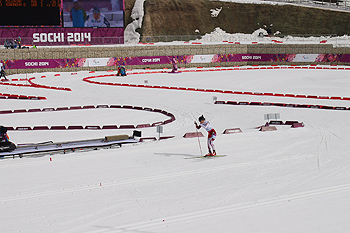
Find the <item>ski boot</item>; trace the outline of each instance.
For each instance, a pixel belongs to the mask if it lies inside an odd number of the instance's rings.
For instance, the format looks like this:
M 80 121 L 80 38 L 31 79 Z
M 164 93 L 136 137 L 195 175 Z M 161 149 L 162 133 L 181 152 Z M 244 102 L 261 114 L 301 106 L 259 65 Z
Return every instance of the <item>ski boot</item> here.
M 209 153 L 204 156 L 206 157 L 215 156 L 212 154 L 214 153 L 209 152 Z

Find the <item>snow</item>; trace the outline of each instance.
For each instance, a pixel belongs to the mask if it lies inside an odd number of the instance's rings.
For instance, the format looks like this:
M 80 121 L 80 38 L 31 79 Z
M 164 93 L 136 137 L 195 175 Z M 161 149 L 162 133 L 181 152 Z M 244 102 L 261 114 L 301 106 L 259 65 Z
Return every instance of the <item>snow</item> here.
M 211 11 L 211 16 L 214 17 L 218 17 L 218 16 L 222 9 L 222 7 L 218 8 L 209 10 Z
M 329 35 L 318 36 L 288 35 L 283 35 L 283 32 L 279 31 L 278 28 L 272 28 L 273 36 L 269 37 L 267 35 L 266 27 L 262 26 L 265 28 L 258 28 L 250 34 L 240 33 L 228 33 L 219 27 L 215 28 L 213 32 L 205 34 L 199 39 L 194 40 L 189 42 L 199 42 L 203 44 L 227 44 L 227 42 L 240 42 L 240 44 L 252 44 L 252 42 L 263 44 L 274 44 L 278 43 L 289 44 L 318 44 L 320 43 L 331 44 L 335 47 L 350 47 L 350 36 L 346 35 L 339 36 Z M 125 44 L 121 45 L 112 45 L 114 46 L 144 46 L 142 45 L 137 44 L 140 40 L 139 35 L 131 39 L 129 32 L 126 32 L 125 35 L 126 40 Z M 159 42 L 153 43 L 156 45 L 191 45 L 191 43 L 184 43 L 184 41 L 175 41 L 171 42 Z M 200 32 L 197 28 L 194 32 L 195 34 Z
M 271 38 L 266 37 L 259 37 L 260 32 L 264 35 L 267 35 L 267 31 L 264 29 L 260 28 L 255 31 L 251 34 L 238 33 L 230 34 L 218 27 L 217 26 L 212 33 L 204 35 L 200 40 L 202 42 L 212 42 L 233 41 L 241 41 L 250 42 L 258 40 L 261 42 L 261 41 L 270 42 L 271 44 Z
M 335 11 L 339 11 L 348 12 L 348 0 L 341 2 L 338 3 L 338 5 L 335 3 L 330 4 L 330 1 L 325 1 L 321 4 L 311 0 L 302 1 L 278 0 L 270 0 L 272 1 L 264 0 L 211 0 L 209 1 L 222 2 L 232 2 L 244 4 L 259 4 L 280 5 L 292 5 L 301 7 L 305 7 L 323 9 Z
M 254 0 L 210 0 L 210 1 L 227 2 L 232 2 L 244 4 L 263 4 L 280 5 L 284 5 L 288 3 L 286 2 L 280 2 L 270 1 Z
M 273 102 L 308 104 L 319 104 L 349 107 L 349 101 L 241 95 L 143 88 L 95 85 L 81 81 L 90 73 L 83 71 L 75 75 L 63 72 L 59 78 L 50 73 L 28 75 L 39 77 L 45 75 L 46 79 L 36 79 L 40 84 L 70 87 L 72 92 L 0 85 L 0 93 L 8 93 L 47 96 L 47 101 L 0 99 L 1 110 L 107 104 L 130 105 L 163 109 L 174 114 L 177 120 L 165 126 L 163 136 L 172 135 L 176 138 L 162 141 L 149 141 L 116 149 L 0 160 L 1 189 L 0 196 L 0 232 L 195 232 L 345 232 L 349 230 L 350 198 L 350 162 L 348 145 L 349 135 L 348 111 L 286 108 L 267 106 L 247 106 L 213 105 L 213 95 L 219 100 Z M 149 85 L 160 85 L 260 92 L 271 92 L 334 96 L 348 96 L 350 81 L 346 70 L 242 70 L 238 71 L 197 72 L 174 74 L 149 74 L 99 78 L 101 82 L 116 82 L 142 84 L 148 79 Z M 95 109 L 87 110 L 1 115 L 1 124 L 9 126 L 46 124 L 53 125 L 78 123 L 83 125 L 134 124 L 164 120 L 162 115 L 126 109 Z M 132 134 L 132 130 L 74 130 L 70 131 L 9 131 L 10 139 L 16 143 L 40 142 L 49 140 L 62 141 L 99 138 L 109 135 Z M 195 132 L 193 121 L 203 114 L 209 120 L 218 133 L 215 143 L 218 153 L 228 156 L 214 159 L 184 159 L 200 155 L 198 139 L 183 139 L 185 132 Z M 278 130 L 271 132 L 260 132 L 253 127 L 265 124 L 263 116 L 268 113 L 280 113 L 282 120 L 297 120 L 304 123 L 306 127 L 294 129 L 286 126 L 277 126 Z M 142 129 L 143 137 L 157 137 L 156 128 Z M 241 127 L 242 133 L 222 135 L 225 128 Z M 206 138 L 200 138 L 202 150 L 206 151 Z M 26 75 L 13 75 L 8 78 L 22 78 Z M 96 72 L 103 75 L 108 72 Z
M 322 41 L 326 41 L 327 44 L 331 44 L 336 47 L 348 47 L 350 44 L 350 38 L 348 35 L 338 36 L 322 36 L 318 37 L 314 36 L 307 37 L 299 36 L 292 36 L 292 35 L 280 37 L 275 36 L 283 33 L 273 28 L 274 36 L 270 37 L 267 37 L 267 31 L 263 28 L 259 28 L 251 34 L 237 33 L 230 34 L 218 27 L 211 33 L 207 33 L 198 41 L 204 43 L 224 43 L 224 41 L 240 42 L 242 44 L 251 44 L 252 42 L 256 42 L 266 44 L 274 44 L 276 40 L 280 43 L 289 44 L 316 44 Z M 266 36 L 259 36 L 264 35 Z
M 146 0 L 136 0 L 130 16 L 133 20 L 132 22 L 127 25 L 124 32 L 125 42 L 125 43 L 130 44 L 137 44 L 140 40 L 140 34 L 136 31 L 137 29 L 142 27 L 142 25 L 144 14 L 144 1 Z

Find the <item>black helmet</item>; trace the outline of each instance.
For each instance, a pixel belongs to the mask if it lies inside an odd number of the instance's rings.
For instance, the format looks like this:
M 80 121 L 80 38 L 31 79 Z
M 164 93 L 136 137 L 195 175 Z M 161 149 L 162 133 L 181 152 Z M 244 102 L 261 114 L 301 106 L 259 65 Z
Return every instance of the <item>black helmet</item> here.
M 199 122 L 202 122 L 200 121 L 205 120 L 204 116 L 203 115 L 198 118 Z
M 0 134 L 5 134 L 7 132 L 7 128 L 3 126 L 0 126 Z

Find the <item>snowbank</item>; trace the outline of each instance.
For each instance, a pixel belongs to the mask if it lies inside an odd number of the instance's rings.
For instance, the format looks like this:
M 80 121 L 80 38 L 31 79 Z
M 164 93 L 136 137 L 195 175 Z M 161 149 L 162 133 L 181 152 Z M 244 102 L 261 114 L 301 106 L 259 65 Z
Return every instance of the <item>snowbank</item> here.
M 266 35 L 268 34 L 266 30 L 262 28 L 258 29 L 251 34 L 238 33 L 230 34 L 218 27 L 211 33 L 205 35 L 198 41 L 205 43 L 205 42 L 216 43 L 221 43 L 224 41 L 230 41 L 244 43 L 258 42 L 261 43 L 275 43 L 276 40 L 283 43 L 296 44 L 317 44 L 321 42 L 321 41 L 325 41 L 336 46 L 350 46 L 350 37 L 347 35 L 336 37 L 327 36 L 313 37 L 315 36 L 307 37 L 284 36 L 280 37 L 267 37 Z M 276 31 L 275 35 L 281 34 L 282 32 Z
M 287 3 L 283 2 L 281 3 L 277 2 L 269 1 L 253 0 L 211 0 L 209 1 L 214 1 L 229 2 L 242 3 L 242 4 L 246 3 L 253 4 L 265 4 L 278 5 L 282 5 Z
M 130 16 L 133 20 L 133 22 L 132 22 L 126 26 L 124 33 L 125 41 L 126 44 L 135 44 L 139 42 L 140 40 L 140 34 L 136 32 L 137 29 L 142 27 L 142 25 L 144 14 L 144 1 L 146 0 L 136 0 L 134 7 L 132 10 L 131 16 Z
M 271 41 L 271 39 L 262 37 L 258 35 L 267 35 L 267 31 L 264 29 L 260 28 L 255 31 L 251 34 L 246 34 L 240 33 L 230 34 L 218 27 L 212 32 L 212 33 L 204 35 L 200 41 L 203 42 L 212 42 L 233 41 L 255 41 L 258 39 L 260 40 Z

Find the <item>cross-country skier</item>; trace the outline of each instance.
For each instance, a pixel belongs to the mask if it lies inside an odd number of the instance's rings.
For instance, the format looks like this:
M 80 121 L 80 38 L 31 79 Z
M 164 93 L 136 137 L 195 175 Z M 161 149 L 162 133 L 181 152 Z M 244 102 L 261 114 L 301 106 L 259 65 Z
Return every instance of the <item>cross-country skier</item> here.
M 126 74 L 127 76 L 126 71 L 124 66 L 119 66 L 118 69 L 117 76 L 126 76 Z
M 13 143 L 9 141 L 9 136 L 7 134 L 7 128 L 3 126 L 0 126 L 0 152 L 9 152 L 14 150 L 15 148 L 16 150 L 16 145 Z
M 195 122 L 196 128 L 199 129 L 202 127 L 208 132 L 208 141 L 207 141 L 209 153 L 205 156 L 214 156 L 216 155 L 216 151 L 215 148 L 214 143 L 213 143 L 216 138 L 216 132 L 214 128 L 213 128 L 209 122 L 210 121 L 206 121 L 203 115 L 201 116 L 200 116 L 198 120 L 199 120 L 200 124 L 198 126 L 197 122 Z
M 173 57 L 171 61 L 172 62 L 173 68 L 171 72 L 172 73 L 176 73 L 178 69 L 177 62 L 175 57 Z
M 4 68 L 5 68 L 3 63 L 0 61 L 0 80 L 2 76 L 3 77 L 4 77 L 7 82 L 8 80 L 6 77 Z
M 9 138 L 7 134 L 7 128 L 2 126 L 0 126 L 0 142 L 8 142 L 9 140 Z

